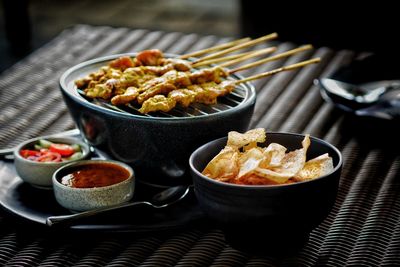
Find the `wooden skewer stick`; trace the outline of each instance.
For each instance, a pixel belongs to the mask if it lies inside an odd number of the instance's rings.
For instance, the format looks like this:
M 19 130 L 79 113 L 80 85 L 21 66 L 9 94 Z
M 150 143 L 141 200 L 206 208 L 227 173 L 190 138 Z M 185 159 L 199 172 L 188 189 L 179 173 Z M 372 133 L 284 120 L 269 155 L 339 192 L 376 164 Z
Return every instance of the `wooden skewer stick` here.
M 192 67 L 197 67 L 201 66 L 214 64 L 220 62 L 232 60 L 246 55 L 252 53 L 252 51 L 248 52 L 246 52 L 223 57 L 213 59 L 202 61 L 201 62 L 192 64 Z
M 247 64 L 231 70 L 228 72 L 231 74 L 240 71 L 257 66 L 268 62 L 276 60 L 293 55 L 302 51 L 308 50 L 313 48 L 313 46 L 311 45 L 306 45 L 299 47 L 270 57 L 254 62 Z
M 243 61 L 260 55 L 267 54 L 275 52 L 277 48 L 275 47 L 269 47 L 267 48 L 252 52 L 239 58 L 229 61 L 225 63 L 220 64 L 220 67 L 225 67 L 236 64 Z
M 192 64 L 192 67 L 197 67 L 201 66 L 214 64 L 219 62 L 228 61 L 228 62 L 219 65 L 222 67 L 224 67 L 235 64 L 244 60 L 261 55 L 269 53 L 276 51 L 276 47 L 267 47 L 269 48 L 262 49 L 255 51 L 246 52 L 229 56 L 202 61 L 198 63 Z
M 209 55 L 199 59 L 193 63 L 197 63 L 201 61 L 207 60 L 213 58 L 219 57 L 221 56 L 232 52 L 238 50 L 252 46 L 262 42 L 274 39 L 278 37 L 278 34 L 276 33 L 272 33 L 247 42 L 243 43 L 215 53 Z
M 239 80 L 233 82 L 234 84 L 238 84 L 258 79 L 276 74 L 280 72 L 297 69 L 298 68 L 303 67 L 310 64 L 314 64 L 320 62 L 321 59 L 318 57 L 319 58 L 315 58 L 297 63 L 286 66 L 269 71 L 259 74 L 258 74 Z
M 225 49 L 230 47 L 235 46 L 241 43 L 250 41 L 252 39 L 248 37 L 247 37 L 245 38 L 244 38 L 236 40 L 226 43 L 218 45 L 201 50 L 191 53 L 180 56 L 180 59 L 186 59 L 191 57 L 195 57 L 204 54 L 209 53 L 223 49 Z

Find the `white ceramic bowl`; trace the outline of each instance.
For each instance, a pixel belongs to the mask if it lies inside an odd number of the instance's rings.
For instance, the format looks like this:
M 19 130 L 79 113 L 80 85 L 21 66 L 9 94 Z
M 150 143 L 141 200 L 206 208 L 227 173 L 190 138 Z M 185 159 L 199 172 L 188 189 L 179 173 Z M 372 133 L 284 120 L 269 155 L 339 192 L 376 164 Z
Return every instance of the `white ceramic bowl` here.
M 55 198 L 60 205 L 74 212 L 78 212 L 109 206 L 120 204 L 128 201 L 133 197 L 135 186 L 134 172 L 130 166 L 121 162 L 110 160 L 85 160 L 83 161 L 75 162 L 62 167 L 55 172 L 52 179 Z M 60 182 L 60 179 L 74 169 L 79 166 L 95 164 L 100 164 L 112 164 L 121 167 L 129 172 L 129 177 L 126 179 L 118 183 L 106 186 L 99 187 L 81 188 L 72 187 L 65 185 Z
M 60 137 L 49 137 L 44 136 L 40 137 L 34 138 L 21 143 L 17 147 L 14 151 L 14 164 L 18 175 L 23 181 L 28 183 L 35 187 L 47 189 L 52 189 L 52 177 L 54 172 L 61 167 L 70 163 L 78 161 L 84 159 L 88 157 L 90 153 L 90 149 L 88 145 L 82 141 L 78 139 L 74 138 Z M 55 143 L 74 144 L 79 144 L 81 148 L 83 154 L 81 158 L 75 160 L 71 160 L 62 162 L 38 162 L 26 159 L 20 155 L 20 151 L 27 148 L 32 146 L 42 139 L 44 139 Z

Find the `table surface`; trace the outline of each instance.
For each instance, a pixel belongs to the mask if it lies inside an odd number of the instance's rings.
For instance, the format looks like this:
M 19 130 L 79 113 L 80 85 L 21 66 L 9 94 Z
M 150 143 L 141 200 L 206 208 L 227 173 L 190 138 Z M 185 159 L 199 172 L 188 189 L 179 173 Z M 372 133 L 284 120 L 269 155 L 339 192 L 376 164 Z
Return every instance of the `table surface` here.
M 235 250 L 225 243 L 222 232 L 210 224 L 193 225 L 165 233 L 150 233 L 137 235 L 97 233 L 88 235 L 51 231 L 23 222 L 4 211 L 0 211 L 0 265 L 29 266 L 33 265 L 54 266 L 84 265 L 89 266 L 115 265 L 126 266 L 202 266 L 287 265 L 302 266 L 385 265 L 389 266 L 400 265 L 400 211 L 399 142 L 389 126 L 370 122 L 366 123 L 343 113 L 324 101 L 312 81 L 317 77 L 328 76 L 340 67 L 352 61 L 358 55 L 350 51 L 334 51 L 328 48 L 320 48 L 242 72 L 246 76 L 316 56 L 322 57 L 322 63 L 295 71 L 283 73 L 254 82 L 257 92 L 257 102 L 250 127 L 264 127 L 268 130 L 307 133 L 326 140 L 339 148 L 343 155 L 344 163 L 338 196 L 334 207 L 330 214 L 311 234 L 309 240 L 298 253 L 286 257 L 257 256 Z M 226 38 L 188 34 L 82 25 L 77 25 L 63 32 L 48 44 L 33 53 L 0 75 L 0 148 L 10 147 L 28 138 L 75 128 L 58 89 L 58 78 L 68 68 L 80 62 L 99 56 L 157 48 L 169 53 L 182 54 L 230 40 Z M 295 47 L 290 43 L 279 43 L 278 52 Z M 0 177 L 5 163 L 0 161 Z

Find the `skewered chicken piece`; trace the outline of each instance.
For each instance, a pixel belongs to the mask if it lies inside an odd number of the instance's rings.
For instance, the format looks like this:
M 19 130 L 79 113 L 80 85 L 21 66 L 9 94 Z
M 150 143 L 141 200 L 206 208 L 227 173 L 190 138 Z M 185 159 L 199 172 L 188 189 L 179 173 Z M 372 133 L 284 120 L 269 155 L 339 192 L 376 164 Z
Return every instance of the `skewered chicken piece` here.
M 104 67 L 99 71 L 91 74 L 88 76 L 75 82 L 79 89 L 87 88 L 84 91 L 86 95 L 91 98 L 97 98 L 110 99 L 113 95 L 117 95 L 125 93 L 125 91 L 129 86 L 139 87 L 147 81 L 163 75 L 172 70 L 186 71 L 190 70 L 190 65 L 184 61 L 179 59 L 164 59 L 163 62 L 166 65 L 158 66 L 141 66 L 124 68 L 120 65 L 125 64 L 131 66 L 133 64 L 125 63 L 116 63 L 117 61 L 112 61 L 110 65 L 115 66 L 119 66 L 120 69 L 115 69 L 110 66 Z M 125 57 L 117 59 L 123 62 L 129 62 Z M 119 80 L 119 82 L 115 82 L 114 78 Z
M 110 97 L 107 97 L 101 92 L 105 90 L 111 90 L 111 93 L 115 89 L 122 89 L 122 92 L 114 92 L 114 94 L 124 93 L 123 92 L 127 87 L 132 86 L 138 87 L 142 84 L 149 80 L 151 80 L 168 72 L 169 71 L 174 70 L 174 66 L 170 64 L 163 66 L 144 66 L 129 68 L 125 69 L 123 72 L 110 68 L 91 74 L 91 77 L 86 77 L 82 79 L 76 81 L 77 87 L 81 89 L 86 87 L 85 92 L 87 96 L 92 98 L 99 97 L 107 99 Z M 110 87 L 109 84 L 116 84 L 112 81 L 109 82 L 109 79 L 119 79 L 120 81 L 117 87 Z
M 112 96 L 114 89 L 115 88 L 119 88 L 121 84 L 120 80 L 118 79 L 121 75 L 122 74 L 118 71 L 110 69 L 110 71 L 107 71 L 104 76 L 100 77 L 99 81 L 94 80 L 90 81 L 87 88 L 84 91 L 86 96 L 93 98 L 97 98 L 95 97 L 106 99 L 110 99 Z
M 214 82 L 205 83 L 200 85 L 194 85 L 187 87 L 192 91 L 196 92 L 195 101 L 193 102 L 201 103 L 209 105 L 214 104 L 216 104 L 217 100 L 218 97 L 227 95 L 228 94 L 232 92 L 235 88 L 235 84 L 230 81 L 226 80 L 218 84 Z
M 133 87 L 128 87 L 124 93 L 122 94 L 116 95 L 113 97 L 112 97 L 111 101 L 113 105 L 120 105 L 128 103 L 134 100 L 139 94 L 139 92 L 137 88 L 132 86 Z
M 221 67 L 217 66 L 215 67 L 209 68 L 205 68 L 194 72 L 190 75 L 190 79 L 193 85 L 194 84 L 200 84 L 213 81 L 217 83 L 219 83 L 223 80 L 220 78 L 225 78 L 229 76 L 229 73 Z
M 184 107 L 188 107 L 192 103 L 216 104 L 217 97 L 223 96 L 230 93 L 234 90 L 235 86 L 234 82 L 228 81 L 224 81 L 219 84 L 214 82 L 210 82 L 199 85 L 191 85 L 187 88 L 181 89 L 177 89 L 169 92 L 168 97 L 161 95 L 156 95 L 150 98 L 143 102 L 142 106 L 139 110 L 140 113 L 146 114 L 150 112 L 162 111 L 167 112 L 174 108 L 178 104 Z
M 165 58 L 161 50 L 155 49 L 151 49 L 153 50 L 145 50 L 137 54 L 136 58 L 135 59 L 137 63 L 137 64 L 145 66 L 163 66 L 167 65 L 172 64 L 173 68 L 177 70 L 178 71 L 187 71 L 191 69 L 191 63 L 189 63 L 189 61 L 181 59 L 175 58 Z
M 111 98 L 114 91 L 114 95 L 111 101 L 114 104 L 118 103 L 118 105 L 126 104 L 136 99 L 139 104 L 152 97 L 159 94 L 166 94 L 178 88 L 184 88 L 193 84 L 211 82 L 209 81 L 221 82 L 221 77 L 227 77 L 228 73 L 221 68 L 217 67 L 206 69 L 202 69 L 192 73 L 184 72 L 179 72 L 175 70 L 171 70 L 160 77 L 150 75 L 146 76 L 143 70 L 144 67 L 139 67 L 142 69 L 135 68 L 127 68 L 121 75 L 120 79 L 120 83 L 118 83 L 113 80 L 108 80 L 103 84 L 98 84 L 91 89 L 85 91 L 86 95 L 93 98 L 98 97 L 106 99 Z M 132 86 L 138 89 L 126 91 L 125 93 L 126 88 Z M 118 97 L 121 93 L 125 96 Z M 141 83 L 143 86 L 139 87 Z
M 174 90 L 177 88 L 171 83 L 164 83 L 154 86 L 161 77 L 153 76 L 149 76 L 147 79 L 139 74 L 134 81 L 129 81 L 124 85 L 131 86 L 127 88 L 125 92 L 119 93 L 117 91 L 118 88 L 116 88 L 115 95 L 110 101 L 115 105 L 119 105 L 126 104 L 136 99 L 139 95 L 141 93 L 146 89 L 142 87 L 138 88 L 141 84 L 148 82 L 152 91 L 148 93 L 153 93 L 152 97 L 157 94 L 167 93 L 172 90 Z M 169 72 L 165 73 L 164 78 L 167 79 L 171 79 L 171 77 L 174 77 L 174 81 L 178 84 L 181 82 L 179 81 L 186 78 L 183 72 L 178 72 L 175 70 L 170 70 Z M 120 80 L 124 81 L 123 76 Z M 118 95 L 122 95 L 121 97 Z M 125 70 L 128 71 L 129 69 Z M 161 80 L 164 81 L 164 79 Z
M 208 105 L 215 104 L 218 96 L 218 93 L 214 90 L 209 90 L 211 87 L 213 83 L 211 81 L 210 83 L 206 83 L 199 85 L 192 85 L 187 88 L 195 93 L 195 98 L 193 102 L 203 103 Z
M 168 94 L 168 98 L 175 100 L 176 104 L 178 104 L 183 107 L 187 107 L 196 100 L 195 99 L 195 98 L 197 94 L 194 90 L 184 88 L 182 89 L 177 89 L 172 91 Z
M 145 72 L 144 67 L 138 67 L 130 68 L 126 69 L 122 72 L 119 70 L 108 67 L 103 69 L 104 73 L 98 80 L 91 80 L 84 91 L 86 96 L 92 98 L 98 98 L 109 99 L 115 95 L 123 94 L 127 88 L 133 86 L 137 87 L 145 81 L 153 79 L 156 75 L 152 72 Z
M 159 66 L 164 58 L 163 52 L 157 49 L 152 49 L 150 50 L 145 50 L 137 54 L 135 59 L 142 65 L 147 66 Z
M 163 95 L 157 95 L 145 101 L 139 111 L 143 114 L 156 111 L 162 111 L 167 112 L 174 108 L 176 104 L 176 101 Z
M 149 82 L 144 84 L 144 86 L 140 88 L 141 94 L 137 98 L 137 102 L 140 104 L 151 97 L 159 94 L 163 94 L 165 95 L 174 90 L 180 87 L 185 87 L 191 84 L 190 75 L 189 73 L 173 71 L 166 72 L 166 74 L 159 78 L 154 80 L 150 80 Z
M 167 94 L 172 91 L 178 88 L 184 88 L 191 85 L 196 84 L 203 84 L 209 82 L 214 82 L 218 83 L 222 82 L 221 77 L 227 77 L 228 73 L 224 69 L 220 67 L 215 67 L 211 68 L 207 68 L 196 71 L 192 73 L 179 72 L 175 71 L 171 71 L 167 73 L 160 78 L 151 80 L 143 85 L 140 89 L 141 93 L 137 98 L 137 102 L 141 104 L 148 99 L 158 94 Z

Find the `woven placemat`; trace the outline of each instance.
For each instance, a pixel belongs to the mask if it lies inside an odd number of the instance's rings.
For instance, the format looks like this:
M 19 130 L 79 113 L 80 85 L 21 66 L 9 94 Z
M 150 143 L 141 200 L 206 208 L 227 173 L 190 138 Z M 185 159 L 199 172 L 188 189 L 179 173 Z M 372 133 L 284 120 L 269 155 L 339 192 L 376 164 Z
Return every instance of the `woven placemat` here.
M 257 90 L 257 103 L 250 127 L 264 127 L 271 131 L 282 131 L 306 133 L 322 138 L 335 145 L 342 151 L 344 163 L 339 193 L 333 210 L 322 224 L 312 232 L 309 240 L 298 254 L 281 258 L 269 256 L 256 256 L 235 250 L 226 244 L 221 231 L 209 225 L 195 225 L 174 232 L 139 235 L 81 234 L 53 232 L 24 223 L 5 212 L 0 211 L 0 265 L 17 266 L 183 266 L 305 266 L 384 265 L 389 266 L 400 265 L 400 214 L 399 141 L 390 135 L 392 126 L 364 123 L 342 113 L 323 101 L 313 81 L 316 77 L 327 76 L 341 66 L 352 61 L 356 55 L 350 51 L 333 51 L 327 48 L 321 48 L 262 66 L 243 73 L 244 76 L 316 56 L 324 58 L 321 63 L 296 71 L 279 74 L 272 77 L 254 82 Z M 27 138 L 66 130 L 74 127 L 58 88 L 58 79 L 66 69 L 80 62 L 99 56 L 157 48 L 169 53 L 181 54 L 207 47 L 228 40 L 220 37 L 188 34 L 81 25 L 63 31 L 59 36 L 0 75 L 0 148 L 10 147 Z M 278 52 L 295 47 L 290 43 L 280 43 Z

